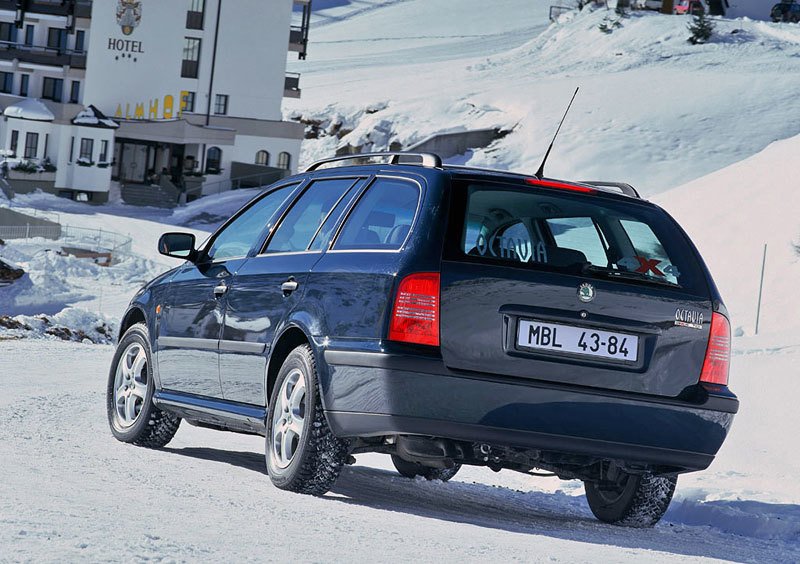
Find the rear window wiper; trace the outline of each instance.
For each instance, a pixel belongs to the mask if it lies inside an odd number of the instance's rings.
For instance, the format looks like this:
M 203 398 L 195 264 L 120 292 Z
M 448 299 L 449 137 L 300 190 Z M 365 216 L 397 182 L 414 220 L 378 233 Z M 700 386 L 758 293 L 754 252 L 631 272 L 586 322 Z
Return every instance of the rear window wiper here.
M 582 269 L 582 273 L 586 274 L 590 273 L 603 275 L 609 278 L 614 278 L 637 281 L 666 286 L 673 288 L 682 288 L 679 284 L 673 283 L 663 279 L 655 278 L 643 273 L 617 270 L 612 270 L 607 268 L 601 267 L 586 263 Z

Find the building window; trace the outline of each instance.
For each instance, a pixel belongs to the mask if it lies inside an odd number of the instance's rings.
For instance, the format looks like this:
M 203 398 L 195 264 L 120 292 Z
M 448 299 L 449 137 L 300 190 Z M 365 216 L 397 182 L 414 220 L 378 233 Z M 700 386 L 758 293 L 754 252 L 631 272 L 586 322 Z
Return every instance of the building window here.
M 181 76 L 184 78 L 198 78 L 199 68 L 199 62 L 201 46 L 201 39 L 186 37 L 184 42 L 182 69 Z
M 19 95 L 24 97 L 28 96 L 30 77 L 30 75 L 26 74 L 22 74 L 20 78 L 20 84 Z
M 222 151 L 217 147 L 212 147 L 208 149 L 206 157 L 206 174 L 219 174 L 221 171 L 221 167 Z
M 255 164 L 265 166 L 269 165 L 270 154 L 266 150 L 262 150 L 257 152 L 255 162 Z
M 67 37 L 66 30 L 61 28 L 49 28 L 48 35 L 47 47 L 56 50 L 60 53 L 66 50 L 66 43 Z
M 0 42 L 14 43 L 16 42 L 17 30 L 14 24 L 6 22 L 2 22 L 0 25 Z
M 85 31 L 81 30 L 77 30 L 75 38 L 75 52 L 82 53 L 85 51 Z
M 28 132 L 26 135 L 25 149 L 24 154 L 24 159 L 33 159 L 37 158 L 38 144 L 39 134 L 37 133 Z
M 17 152 L 18 148 L 19 136 L 19 130 L 12 130 L 11 133 L 10 151 L 12 152 L 12 156 L 16 157 Z
M 42 98 L 52 100 L 58 102 L 62 102 L 63 96 L 63 81 L 64 80 L 46 77 L 43 80 Z
M 291 155 L 287 152 L 281 152 L 278 157 L 277 167 L 282 169 L 289 170 L 291 166 Z
M 70 145 L 69 162 L 73 162 L 74 158 L 74 154 L 75 138 L 76 137 L 72 136 L 70 141 Z
M 90 138 L 81 138 L 80 145 L 80 150 L 79 159 L 85 161 L 92 162 L 93 150 L 93 146 L 94 140 Z
M 70 103 L 79 103 L 80 97 L 80 81 L 72 81 L 71 85 L 70 98 Z
M 227 95 L 217 94 L 215 100 L 214 113 L 217 115 L 227 115 L 228 111 L 228 104 L 229 96 Z
M 26 25 L 25 32 L 25 46 L 33 46 L 34 42 L 34 29 L 35 29 L 33 25 Z
M 5 72 L 0 72 L 0 92 L 10 94 L 13 92 L 13 73 Z
M 187 29 L 199 30 L 203 30 L 204 8 L 205 0 L 189 0 L 189 6 L 186 25 Z
M 193 113 L 195 110 L 195 103 L 196 93 L 194 92 L 185 91 L 183 94 L 182 105 L 182 111 L 184 112 Z
M 106 140 L 101 140 L 101 148 L 99 157 L 99 161 L 104 163 L 108 162 L 108 156 L 109 142 Z

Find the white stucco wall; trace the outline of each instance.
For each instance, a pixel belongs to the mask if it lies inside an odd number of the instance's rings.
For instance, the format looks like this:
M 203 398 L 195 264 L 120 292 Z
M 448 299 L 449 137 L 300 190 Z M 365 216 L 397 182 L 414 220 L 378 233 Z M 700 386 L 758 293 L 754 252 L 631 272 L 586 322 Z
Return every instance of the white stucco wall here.
M 731 18 L 746 17 L 753 19 L 769 21 L 771 9 L 778 0 L 728 0 L 729 6 L 726 10 L 726 16 Z
M 165 119 L 179 116 L 181 91 L 196 92 L 195 113 L 206 113 L 208 104 L 218 0 L 206 0 L 203 30 L 186 29 L 188 1 L 142 0 L 141 23 L 128 35 L 124 34 L 116 19 L 116 1 L 94 2 L 84 99 L 110 116 Z M 229 95 L 229 116 L 280 120 L 292 4 L 291 0 L 230 0 L 223 3 L 213 91 L 211 98 L 212 112 L 216 93 Z M 198 78 L 190 79 L 180 77 L 185 37 L 200 38 L 202 42 Z

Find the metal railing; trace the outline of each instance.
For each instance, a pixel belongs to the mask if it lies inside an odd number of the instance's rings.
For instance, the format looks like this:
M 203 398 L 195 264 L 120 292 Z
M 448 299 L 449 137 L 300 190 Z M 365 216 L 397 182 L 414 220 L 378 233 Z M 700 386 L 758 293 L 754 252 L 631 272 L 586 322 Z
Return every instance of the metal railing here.
M 260 188 L 271 184 L 290 174 L 290 171 L 280 172 L 281 169 L 276 169 L 272 171 L 243 176 L 220 181 L 202 184 L 202 196 L 216 195 L 229 190 Z M 193 194 L 193 192 L 188 188 L 186 193 Z
M 25 226 L 0 226 L 0 239 L 9 240 L 20 240 L 45 239 L 64 245 L 87 247 L 92 250 L 107 252 L 114 254 L 127 254 L 131 253 L 132 238 L 118 233 L 101 229 L 93 229 L 74 227 L 65 225 L 43 226 L 23 225 Z
M 550 6 L 549 13 L 549 17 L 550 21 L 555 22 L 559 17 L 565 13 L 576 10 L 576 6 L 560 6 L 556 5 L 554 6 Z

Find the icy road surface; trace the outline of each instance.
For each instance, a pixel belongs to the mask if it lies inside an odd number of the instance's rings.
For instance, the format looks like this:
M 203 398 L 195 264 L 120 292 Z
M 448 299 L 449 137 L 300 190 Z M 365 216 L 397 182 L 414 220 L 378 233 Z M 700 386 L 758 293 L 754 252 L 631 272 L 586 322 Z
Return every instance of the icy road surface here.
M 667 518 L 653 530 L 629 530 L 600 524 L 591 517 L 578 484 L 479 469 L 465 469 L 452 483 L 409 481 L 386 469 L 388 457 L 359 455 L 357 465 L 346 469 L 333 491 L 321 499 L 283 492 L 272 487 L 265 473 L 261 439 L 182 426 L 172 444 L 155 452 L 115 442 L 107 428 L 104 401 L 105 379 L 112 348 L 42 341 L 1 341 L 0 354 L 0 561 L 290 561 L 514 561 L 613 562 L 727 560 L 743 562 L 800 561 L 800 500 L 794 480 L 799 467 L 796 449 L 780 450 L 781 438 L 762 440 L 751 429 L 757 421 L 765 431 L 781 411 L 782 430 L 792 436 L 799 423 L 796 411 L 788 409 L 798 390 L 786 373 L 800 360 L 798 346 L 762 350 L 755 341 L 736 352 L 733 369 L 739 374 L 737 390 L 751 412 L 741 413 L 722 455 L 708 472 L 679 481 L 678 495 Z M 771 395 L 772 384 L 784 391 Z M 783 477 L 772 471 L 782 465 Z M 768 502 L 779 495 L 782 503 Z

